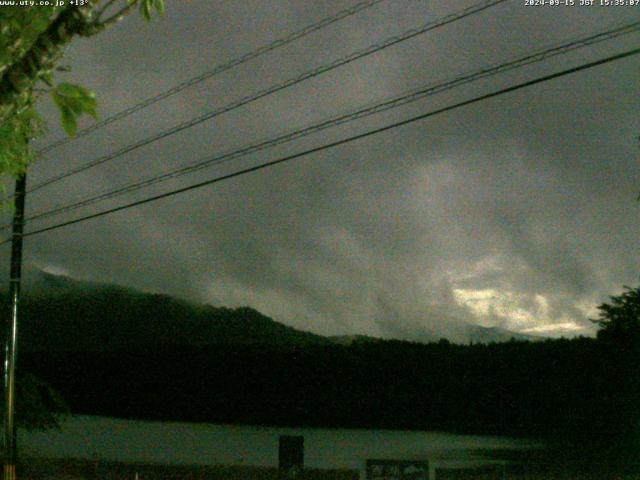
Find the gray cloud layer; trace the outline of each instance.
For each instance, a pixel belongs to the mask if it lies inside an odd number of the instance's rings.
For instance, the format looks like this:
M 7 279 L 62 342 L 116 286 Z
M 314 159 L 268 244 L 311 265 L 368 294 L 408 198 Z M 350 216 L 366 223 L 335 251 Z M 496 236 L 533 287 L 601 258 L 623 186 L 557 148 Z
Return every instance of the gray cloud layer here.
M 625 284 L 637 282 L 639 260 L 634 248 L 640 231 L 635 200 L 640 183 L 636 137 L 639 130 L 638 59 L 632 58 L 537 86 L 270 169 L 97 220 L 29 238 L 26 247 L 26 261 L 82 277 L 117 282 L 219 304 L 249 304 L 293 326 L 326 334 L 357 333 L 414 338 L 431 331 L 453 331 L 462 321 L 526 331 L 569 334 L 589 332 L 594 306 Z M 31 213 L 316 121 L 485 65 L 639 16 L 639 9 L 604 7 L 525 7 L 522 1 L 510 3 L 415 39 L 142 149 L 101 167 L 31 195 L 28 207 Z M 166 18 L 148 25 L 133 17 L 100 37 L 76 43 L 65 58 L 74 68 L 68 78 L 98 91 L 103 117 L 237 55 L 349 5 L 343 2 L 199 2 L 170 2 Z M 373 42 L 472 3 L 406 1 L 384 3 L 369 11 L 179 95 L 50 154 L 50 158 L 32 168 L 31 184 L 123 145 Z M 530 78 L 637 46 L 638 34 L 633 35 L 482 82 L 218 168 L 130 195 L 131 200 L 289 153 Z M 52 124 L 50 139 L 59 134 L 51 107 L 43 107 Z

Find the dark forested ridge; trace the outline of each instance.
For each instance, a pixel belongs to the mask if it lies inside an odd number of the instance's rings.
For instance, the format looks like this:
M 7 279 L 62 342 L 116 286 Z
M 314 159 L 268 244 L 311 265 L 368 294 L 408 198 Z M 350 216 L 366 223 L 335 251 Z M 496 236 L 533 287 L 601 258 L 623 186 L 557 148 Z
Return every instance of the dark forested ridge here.
M 166 295 L 144 293 L 120 286 L 76 281 L 65 277 L 38 272 L 33 284 L 27 286 L 21 307 L 21 351 L 80 351 L 145 350 L 182 345 L 203 346 L 221 342 L 232 344 L 328 344 L 332 342 L 319 335 L 301 331 L 274 321 L 249 307 L 228 308 L 192 303 Z
M 20 371 L 39 376 L 63 394 L 73 412 L 131 418 L 256 424 L 340 427 L 401 428 L 573 438 L 611 438 L 625 435 L 638 425 L 640 402 L 636 343 L 620 348 L 617 343 L 589 338 L 459 345 L 444 341 L 427 344 L 354 337 L 338 341 L 300 331 L 276 323 L 252 309 L 223 309 L 193 305 L 164 296 L 135 293 L 116 287 L 86 288 L 85 293 L 72 295 L 65 287 L 45 297 L 34 295 L 25 300 Z
M 74 412 L 136 418 L 257 424 L 428 429 L 439 429 L 470 432 L 535 435 L 587 434 L 599 435 L 612 433 L 621 427 L 636 399 L 621 392 L 624 369 L 611 366 L 606 351 L 593 338 L 542 342 L 460 346 L 445 343 L 424 345 L 393 341 L 336 346 L 293 347 L 266 345 L 179 347 L 151 351 L 129 350 L 95 353 L 63 352 L 29 353 L 22 356 L 22 368 L 47 380 L 64 395 Z

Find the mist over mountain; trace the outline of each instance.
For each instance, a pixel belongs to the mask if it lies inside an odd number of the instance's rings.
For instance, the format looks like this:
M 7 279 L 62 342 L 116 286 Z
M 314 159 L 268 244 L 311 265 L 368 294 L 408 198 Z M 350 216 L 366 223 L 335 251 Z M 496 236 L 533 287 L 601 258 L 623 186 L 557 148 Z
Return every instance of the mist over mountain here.
M 353 335 L 326 337 L 292 328 L 262 314 L 249 306 L 236 308 L 218 307 L 195 303 L 161 294 L 147 293 L 116 285 L 76 280 L 66 276 L 35 270 L 26 275 L 21 316 L 21 348 L 29 350 L 71 350 L 104 351 L 127 348 L 152 349 L 167 346 L 203 346 L 219 344 L 307 345 L 348 344 L 381 340 L 365 335 Z M 508 341 L 513 338 L 520 340 L 535 338 L 498 328 L 488 328 L 477 325 L 463 324 L 455 330 L 443 325 L 442 331 L 431 330 L 409 340 L 427 343 L 445 339 L 460 343 L 483 343 Z
M 144 293 L 127 287 L 75 280 L 65 276 L 39 271 L 29 275 L 25 284 L 21 315 L 21 348 L 29 350 L 56 350 L 105 351 L 121 349 L 153 349 L 168 346 L 206 346 L 215 344 L 318 345 L 332 343 L 324 337 L 295 329 L 274 321 L 249 307 L 229 308 L 198 304 L 160 294 Z

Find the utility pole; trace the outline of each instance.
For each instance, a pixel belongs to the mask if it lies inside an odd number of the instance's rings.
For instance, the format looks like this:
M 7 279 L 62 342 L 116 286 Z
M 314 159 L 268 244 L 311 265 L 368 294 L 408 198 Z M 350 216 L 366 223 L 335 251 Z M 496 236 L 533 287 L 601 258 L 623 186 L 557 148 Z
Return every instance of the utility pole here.
M 9 288 L 10 302 L 10 311 L 6 318 L 5 339 L 5 353 L 3 379 L 4 395 L 4 458 L 3 480 L 16 480 L 17 434 L 15 419 L 15 408 L 16 398 L 15 378 L 17 347 L 17 334 L 21 279 L 23 230 L 26 189 L 26 172 L 18 176 L 15 183 L 13 225 Z

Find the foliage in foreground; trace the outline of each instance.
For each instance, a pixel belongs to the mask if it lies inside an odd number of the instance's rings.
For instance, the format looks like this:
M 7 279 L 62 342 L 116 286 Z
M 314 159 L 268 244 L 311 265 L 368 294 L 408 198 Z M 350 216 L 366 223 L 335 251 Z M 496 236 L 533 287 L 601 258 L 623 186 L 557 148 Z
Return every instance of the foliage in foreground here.
M 59 111 L 63 128 L 70 137 L 76 134 L 78 117 L 87 114 L 97 118 L 95 94 L 84 87 L 64 82 L 56 84 L 54 78 L 55 71 L 68 69 L 59 65 L 66 47 L 77 37 L 91 37 L 117 23 L 135 7 L 139 7 L 141 14 L 149 21 L 153 10 L 164 13 L 164 0 L 128 0 L 124 1 L 99 0 L 86 2 L 80 6 L 71 4 L 55 6 L 53 1 L 50 6 L 0 6 L 0 175 L 16 175 L 24 171 L 33 157 L 28 142 L 43 131 L 44 125 L 36 110 L 36 105 L 42 94 L 49 94 Z

